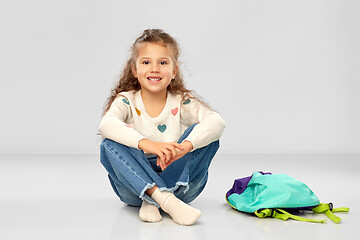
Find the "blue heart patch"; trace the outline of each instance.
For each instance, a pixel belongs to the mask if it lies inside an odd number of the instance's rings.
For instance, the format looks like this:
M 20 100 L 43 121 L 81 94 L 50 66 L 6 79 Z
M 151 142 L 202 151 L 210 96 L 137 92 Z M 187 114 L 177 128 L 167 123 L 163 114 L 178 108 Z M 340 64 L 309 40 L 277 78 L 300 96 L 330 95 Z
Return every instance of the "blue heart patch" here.
M 122 100 L 125 104 L 130 105 L 130 104 L 124 97 Z
M 189 104 L 191 101 L 192 100 L 188 99 L 187 100 L 183 102 L 183 105 Z
M 158 125 L 157 127 L 159 131 L 163 133 L 166 129 L 168 127 L 164 124 L 162 125 Z

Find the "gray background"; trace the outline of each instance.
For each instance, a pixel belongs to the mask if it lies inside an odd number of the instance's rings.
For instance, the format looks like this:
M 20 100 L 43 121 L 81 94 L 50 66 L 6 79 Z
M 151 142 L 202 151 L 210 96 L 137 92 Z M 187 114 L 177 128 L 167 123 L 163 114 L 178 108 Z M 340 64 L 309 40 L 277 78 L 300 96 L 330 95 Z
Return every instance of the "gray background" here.
M 360 31 L 359 1 L 223 1 L 162 1 L 158 0 L 144 1 L 72 1 L 19 0 L 21 1 L 0 1 L 0 67 L 0 105 L 1 113 L 0 136 L 0 153 L 97 153 L 100 140 L 96 135 L 103 105 L 127 58 L 129 47 L 140 33 L 147 28 L 162 28 L 174 36 L 182 47 L 181 65 L 188 88 L 193 89 L 223 116 L 227 124 L 222 140 L 221 153 L 360 153 L 359 69 Z
M 0 1 L 0 193 L 0 239 L 147 239 L 230 239 L 237 235 L 239 239 L 317 239 L 352 239 L 359 225 L 360 211 L 356 207 L 360 201 L 360 193 L 347 185 L 360 182 L 360 110 L 359 105 L 360 1 L 303 1 L 257 1 L 253 0 L 215 1 L 172 1 L 64 0 Z M 145 28 L 162 28 L 174 36 L 182 46 L 182 67 L 188 88 L 194 89 L 224 117 L 227 125 L 221 141 L 221 147 L 209 171 L 209 180 L 204 192 L 190 205 L 202 211 L 202 216 L 194 226 L 187 228 L 175 224 L 166 213 L 160 223 L 148 224 L 139 220 L 138 209 L 124 204 L 116 197 L 108 181 L 106 171 L 99 162 L 99 149 L 100 139 L 96 134 L 104 103 L 128 55 L 129 46 Z M 350 213 L 335 213 L 344 220 L 337 225 L 328 220 L 327 224 L 304 223 L 290 220 L 285 222 L 275 219 L 260 219 L 235 211 L 225 202 L 224 195 L 231 188 L 234 179 L 248 176 L 255 170 L 276 173 L 285 173 L 307 184 L 324 203 L 333 202 L 335 207 L 350 207 Z M 301 213 L 307 218 L 326 219 L 324 214 Z

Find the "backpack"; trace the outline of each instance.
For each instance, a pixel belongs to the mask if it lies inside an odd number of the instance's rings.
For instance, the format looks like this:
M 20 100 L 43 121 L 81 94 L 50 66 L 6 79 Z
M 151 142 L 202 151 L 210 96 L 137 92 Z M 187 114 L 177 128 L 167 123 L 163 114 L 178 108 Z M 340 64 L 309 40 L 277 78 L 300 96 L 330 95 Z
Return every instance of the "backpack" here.
M 292 219 L 309 222 L 322 223 L 326 222 L 326 220 L 309 219 L 288 213 L 305 210 L 309 210 L 315 213 L 325 213 L 334 223 L 339 223 L 341 219 L 333 214 L 333 212 L 348 212 L 350 208 L 334 208 L 332 203 L 327 204 L 321 203 L 317 197 L 309 187 L 303 183 L 285 174 L 275 174 L 260 172 L 254 172 L 251 176 L 235 180 L 233 186 L 226 194 L 226 200 L 231 207 L 239 211 L 249 213 L 253 213 L 260 218 L 271 217 L 283 220 Z

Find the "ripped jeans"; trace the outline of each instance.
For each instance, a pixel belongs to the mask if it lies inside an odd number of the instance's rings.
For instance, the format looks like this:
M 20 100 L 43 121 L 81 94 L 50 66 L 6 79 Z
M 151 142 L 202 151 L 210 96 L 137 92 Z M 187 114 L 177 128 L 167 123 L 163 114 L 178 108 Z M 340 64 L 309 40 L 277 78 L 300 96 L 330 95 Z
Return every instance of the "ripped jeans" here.
M 200 148 L 188 153 L 168 166 L 163 172 L 156 164 L 157 156 L 155 155 L 147 157 L 142 150 L 126 146 L 109 139 L 104 139 L 100 146 L 100 161 L 107 171 L 111 185 L 115 192 L 122 202 L 132 206 L 141 206 L 143 199 L 152 204 L 160 207 L 154 200 L 145 193 L 145 191 L 157 185 L 160 191 L 165 191 L 172 192 L 178 198 L 187 203 L 192 201 L 201 193 L 205 186 L 208 178 L 208 168 L 213 158 L 219 147 L 219 140 L 215 141 L 204 147 Z M 195 126 L 195 124 L 184 131 L 178 142 L 181 143 L 189 134 Z

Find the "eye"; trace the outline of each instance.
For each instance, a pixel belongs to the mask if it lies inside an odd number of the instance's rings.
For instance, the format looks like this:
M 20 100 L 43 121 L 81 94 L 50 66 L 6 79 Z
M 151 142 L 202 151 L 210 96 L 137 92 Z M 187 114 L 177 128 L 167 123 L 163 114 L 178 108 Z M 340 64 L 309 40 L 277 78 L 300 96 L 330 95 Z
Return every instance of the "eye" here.
M 151 62 L 148 61 L 144 61 L 141 63 L 147 65 Z
M 160 62 L 161 65 L 166 65 L 168 63 L 165 61 Z

